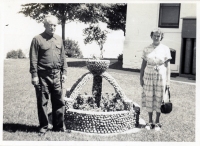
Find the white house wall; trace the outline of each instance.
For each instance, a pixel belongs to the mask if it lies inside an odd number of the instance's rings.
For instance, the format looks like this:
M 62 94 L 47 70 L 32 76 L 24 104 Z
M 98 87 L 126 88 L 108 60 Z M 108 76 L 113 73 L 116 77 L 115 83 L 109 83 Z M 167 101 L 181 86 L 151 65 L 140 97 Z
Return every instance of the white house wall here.
M 152 43 L 152 41 L 150 37 L 150 33 L 152 29 L 158 27 L 159 12 L 159 8 L 160 4 L 158 3 L 147 3 L 143 4 L 137 3 L 129 3 L 127 7 L 126 33 L 125 42 L 124 40 L 123 59 L 123 68 L 140 69 L 142 60 L 141 58 L 142 52 L 144 48 L 145 47 Z M 179 72 L 180 57 L 181 41 L 182 21 L 182 17 L 192 16 L 196 16 L 196 4 L 194 3 L 181 3 L 181 10 L 180 15 L 179 28 L 161 28 L 165 34 L 164 35 L 164 39 L 160 42 L 162 43 L 168 46 L 168 47 L 176 50 L 176 57 L 175 64 L 171 64 L 171 68 L 172 72 L 177 73 Z

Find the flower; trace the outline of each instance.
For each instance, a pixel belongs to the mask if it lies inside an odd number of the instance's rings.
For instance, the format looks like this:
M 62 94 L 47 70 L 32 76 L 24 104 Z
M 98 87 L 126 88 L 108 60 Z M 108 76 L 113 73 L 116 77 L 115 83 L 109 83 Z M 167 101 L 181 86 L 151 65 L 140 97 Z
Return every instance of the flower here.
M 121 111 L 125 110 L 130 109 L 130 105 L 123 101 L 120 96 L 119 94 L 113 94 L 115 93 L 109 94 L 107 93 L 101 96 L 100 105 L 99 109 L 95 101 L 95 95 L 98 93 L 94 91 L 93 94 L 94 95 L 87 95 L 85 92 L 85 95 L 83 95 L 79 94 L 76 99 L 77 100 L 74 100 L 73 108 L 76 109 L 90 111 L 101 111 L 108 112 Z

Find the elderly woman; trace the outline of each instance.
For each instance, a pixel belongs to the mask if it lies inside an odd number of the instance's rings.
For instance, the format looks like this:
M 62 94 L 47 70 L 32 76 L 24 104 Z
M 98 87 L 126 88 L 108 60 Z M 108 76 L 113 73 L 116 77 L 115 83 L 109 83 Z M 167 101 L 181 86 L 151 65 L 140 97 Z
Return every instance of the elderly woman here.
M 164 93 L 166 86 L 170 86 L 170 61 L 169 61 L 171 58 L 170 49 L 166 46 L 160 43 L 160 42 L 163 38 L 164 34 L 163 33 L 160 29 L 155 29 L 151 32 L 150 36 L 153 41 L 153 43 L 146 47 L 143 51 L 143 56 L 142 54 L 143 61 L 141 66 L 140 77 L 140 83 L 143 88 L 142 97 L 142 107 L 146 107 L 149 117 L 149 123 L 147 123 L 145 128 L 148 130 L 155 128 L 156 131 L 159 131 L 162 125 L 161 125 L 159 120 L 160 118 L 160 112 L 161 114 L 160 108 L 163 98 Z M 156 111 L 156 118 L 155 123 L 153 123 L 153 111 Z

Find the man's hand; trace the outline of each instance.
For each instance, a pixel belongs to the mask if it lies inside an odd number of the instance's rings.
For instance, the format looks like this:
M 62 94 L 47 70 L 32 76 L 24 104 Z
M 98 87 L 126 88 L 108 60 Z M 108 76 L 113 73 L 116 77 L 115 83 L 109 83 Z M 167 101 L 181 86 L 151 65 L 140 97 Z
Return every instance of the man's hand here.
M 61 81 L 64 83 L 67 78 L 67 76 L 66 75 L 62 75 Z
M 33 77 L 32 80 L 32 84 L 34 85 L 38 85 L 39 83 L 39 78 L 37 77 Z

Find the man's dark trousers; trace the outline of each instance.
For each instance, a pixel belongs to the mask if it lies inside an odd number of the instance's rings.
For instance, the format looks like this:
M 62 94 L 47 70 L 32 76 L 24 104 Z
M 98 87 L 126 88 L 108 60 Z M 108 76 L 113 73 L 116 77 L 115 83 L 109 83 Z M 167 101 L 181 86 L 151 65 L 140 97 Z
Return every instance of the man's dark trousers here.
M 47 106 L 49 98 L 51 99 L 52 107 L 52 111 L 53 129 L 56 130 L 60 130 L 64 128 L 64 102 L 62 98 L 62 89 L 61 78 L 61 74 L 60 70 L 56 69 L 52 69 L 48 70 L 42 70 L 38 71 L 39 85 L 35 86 L 37 99 L 38 117 L 39 118 L 40 130 L 42 132 L 46 132 L 48 127 L 49 122 L 48 119 Z

